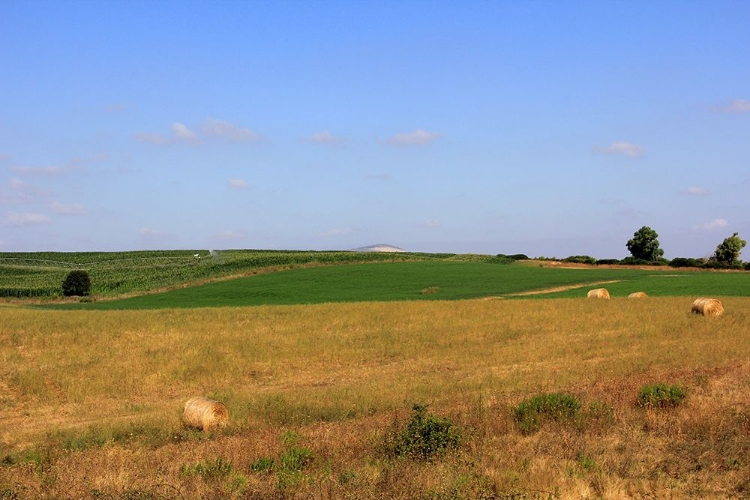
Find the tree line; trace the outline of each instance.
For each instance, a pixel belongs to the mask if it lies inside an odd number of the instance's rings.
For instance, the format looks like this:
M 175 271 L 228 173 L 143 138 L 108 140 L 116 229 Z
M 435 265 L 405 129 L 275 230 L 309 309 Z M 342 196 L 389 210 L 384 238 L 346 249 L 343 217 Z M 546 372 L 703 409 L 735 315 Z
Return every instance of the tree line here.
M 658 239 L 658 233 L 648 226 L 644 226 L 634 233 L 633 238 L 628 241 L 626 245 L 631 254 L 634 258 L 649 261 L 657 261 L 662 259 L 664 252 L 660 247 Z M 714 254 L 707 260 L 723 264 L 729 267 L 742 264 L 739 258 L 742 249 L 746 246 L 747 242 L 739 237 L 736 231 L 732 236 L 725 238 L 717 247 Z

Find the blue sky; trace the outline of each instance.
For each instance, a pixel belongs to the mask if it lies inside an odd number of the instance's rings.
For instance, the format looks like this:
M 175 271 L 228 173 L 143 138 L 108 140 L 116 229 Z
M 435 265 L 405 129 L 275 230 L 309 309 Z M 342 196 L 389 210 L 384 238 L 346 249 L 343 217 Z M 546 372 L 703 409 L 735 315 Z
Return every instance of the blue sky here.
M 750 5 L 746 2 L 651 2 L 229 1 L 5 1 L 0 11 L 0 251 L 85 251 L 151 249 L 348 249 L 379 243 L 426 252 L 525 253 L 534 256 L 591 255 L 600 258 L 624 258 L 627 240 L 644 224 L 656 230 L 666 256 L 707 256 L 733 231 L 750 237 Z

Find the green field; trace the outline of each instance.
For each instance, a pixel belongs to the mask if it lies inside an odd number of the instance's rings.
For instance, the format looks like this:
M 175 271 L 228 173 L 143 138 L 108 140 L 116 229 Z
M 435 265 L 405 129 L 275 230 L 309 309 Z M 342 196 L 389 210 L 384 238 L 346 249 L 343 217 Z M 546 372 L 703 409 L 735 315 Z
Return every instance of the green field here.
M 204 250 L 181 250 L 174 251 L 92 252 L 60 252 L 0 253 L 0 297 L 54 297 L 62 295 L 61 284 L 67 274 L 74 269 L 86 270 L 90 276 L 92 285 L 91 294 L 113 296 L 170 287 L 192 282 L 198 282 L 230 276 L 248 274 L 263 269 L 275 269 L 309 265 L 322 265 L 361 262 L 399 261 L 452 258 L 452 254 L 440 254 L 353 252 L 277 251 L 263 250 L 229 250 L 210 253 Z
M 650 296 L 686 296 L 705 295 L 728 296 L 750 296 L 750 275 L 741 272 L 735 273 L 625 269 L 562 269 L 519 264 L 501 265 L 473 262 L 425 261 L 419 262 L 382 263 L 303 268 L 258 275 L 184 288 L 163 293 L 145 295 L 119 300 L 64 305 L 54 307 L 97 309 L 144 309 L 305 304 L 336 302 L 423 300 L 456 300 L 489 297 L 522 298 L 585 297 L 587 291 L 597 283 L 615 281 L 604 285 L 614 297 L 645 290 Z M 537 292 L 552 288 L 578 286 L 571 290 L 545 294 L 515 295 L 529 292 Z

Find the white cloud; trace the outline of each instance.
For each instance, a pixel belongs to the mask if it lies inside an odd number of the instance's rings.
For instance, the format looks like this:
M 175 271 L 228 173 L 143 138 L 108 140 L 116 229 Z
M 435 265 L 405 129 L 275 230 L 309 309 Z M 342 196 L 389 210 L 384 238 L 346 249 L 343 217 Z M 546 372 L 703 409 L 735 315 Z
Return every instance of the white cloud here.
M 442 223 L 440 221 L 433 219 L 429 220 L 427 220 L 418 224 L 417 223 L 417 227 L 424 227 L 431 228 L 442 227 Z
M 178 141 L 193 143 L 197 143 L 201 141 L 200 140 L 196 133 L 190 130 L 186 125 L 180 123 L 174 122 L 171 127 L 173 137 Z
M 249 184 L 245 180 L 241 179 L 229 179 L 228 182 L 229 186 L 235 189 L 247 189 L 249 188 Z
M 36 213 L 19 213 L 11 212 L 6 215 L 6 222 L 14 226 L 26 226 L 42 224 L 51 222 L 51 219 L 47 215 Z
M 35 201 L 40 197 L 48 196 L 52 194 L 50 191 L 44 190 L 37 187 L 16 177 L 12 177 L 9 182 L 10 188 L 10 194 L 5 194 L 0 190 L 0 203 L 17 204 L 30 203 Z
M 701 225 L 692 227 L 695 230 L 710 230 L 727 227 L 729 225 L 728 221 L 722 218 L 716 218 Z
M 168 136 L 160 133 L 153 133 L 147 132 L 135 134 L 133 137 L 135 141 L 156 145 L 167 145 L 183 143 L 194 144 L 198 144 L 202 142 L 199 136 L 182 123 L 174 122 L 171 126 L 171 135 Z
M 442 137 L 443 134 L 430 132 L 420 129 L 416 129 L 415 131 L 393 135 L 389 140 L 390 144 L 398 146 L 427 145 Z
M 243 231 L 225 230 L 214 235 L 214 238 L 219 240 L 226 241 L 231 241 L 242 240 L 246 238 L 246 235 Z
M 343 142 L 343 138 L 336 136 L 332 134 L 326 130 L 326 131 L 314 133 L 310 136 L 310 142 L 317 144 L 329 145 Z
M 260 136 L 252 130 L 245 128 L 241 128 L 223 120 L 209 119 L 200 127 L 202 133 L 211 137 L 223 138 L 236 143 L 256 142 L 261 140 Z
M 643 146 L 623 141 L 615 141 L 605 148 L 600 147 L 598 146 L 594 148 L 594 153 L 610 155 L 618 155 L 632 157 L 642 156 L 644 151 Z
M 333 229 L 326 231 L 318 233 L 315 237 L 323 238 L 334 237 L 352 234 L 353 230 L 349 228 L 336 228 L 338 229 Z
M 731 112 L 742 113 L 750 112 L 750 101 L 742 99 L 737 99 L 739 100 L 734 100 L 729 103 L 725 109 L 725 111 Z
M 80 204 L 64 204 L 57 202 L 53 202 L 50 206 L 50 208 L 54 213 L 62 215 L 83 215 L 87 213 L 86 207 Z
M 687 188 L 681 192 L 683 195 L 690 196 L 705 196 L 709 193 L 706 189 L 698 187 L 690 187 L 688 188 Z

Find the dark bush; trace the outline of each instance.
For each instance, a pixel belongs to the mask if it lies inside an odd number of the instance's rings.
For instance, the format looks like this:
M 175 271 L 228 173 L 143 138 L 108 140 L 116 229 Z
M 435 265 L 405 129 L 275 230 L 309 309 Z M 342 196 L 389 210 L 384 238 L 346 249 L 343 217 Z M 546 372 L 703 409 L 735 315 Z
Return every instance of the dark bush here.
M 570 256 L 564 259 L 564 262 L 576 263 L 587 264 L 592 264 L 590 265 L 596 264 L 596 258 L 586 255 L 576 255 L 574 256 Z
M 632 257 L 627 257 L 621 260 L 619 264 L 628 265 L 639 265 L 662 266 L 667 265 L 668 261 L 665 259 L 661 258 L 657 260 L 650 260 L 640 259 L 630 256 Z
M 678 257 L 670 260 L 669 266 L 676 268 L 694 267 L 697 268 L 703 267 L 704 262 L 702 260 L 693 258 L 684 258 Z
M 597 266 L 598 265 L 616 265 L 621 263 L 621 261 L 617 259 L 601 259 L 596 261 Z
M 527 434 L 538 431 L 544 421 L 550 420 L 555 421 L 569 420 L 574 418 L 578 412 L 581 406 L 580 402 L 575 396 L 558 393 L 551 393 L 547 394 L 541 394 L 521 402 L 514 410 L 514 416 L 522 432 Z
M 62 284 L 63 296 L 85 296 L 89 294 L 91 285 L 89 276 L 87 272 L 83 270 L 72 270 L 66 277 Z
M 453 422 L 448 419 L 426 414 L 427 405 L 413 404 L 413 416 L 406 427 L 402 429 L 396 422 L 387 433 L 385 439 L 385 447 L 387 455 L 394 457 L 405 457 L 420 460 L 432 460 L 435 456 L 457 447 L 460 441 L 460 432 Z
M 523 254 L 514 254 L 506 256 L 516 261 L 521 260 L 529 260 L 529 258 L 527 255 Z
M 515 262 L 515 260 L 514 260 L 508 256 L 502 255 L 503 254 L 498 254 L 498 255 L 490 258 L 486 260 L 486 263 L 497 264 L 511 264 Z

